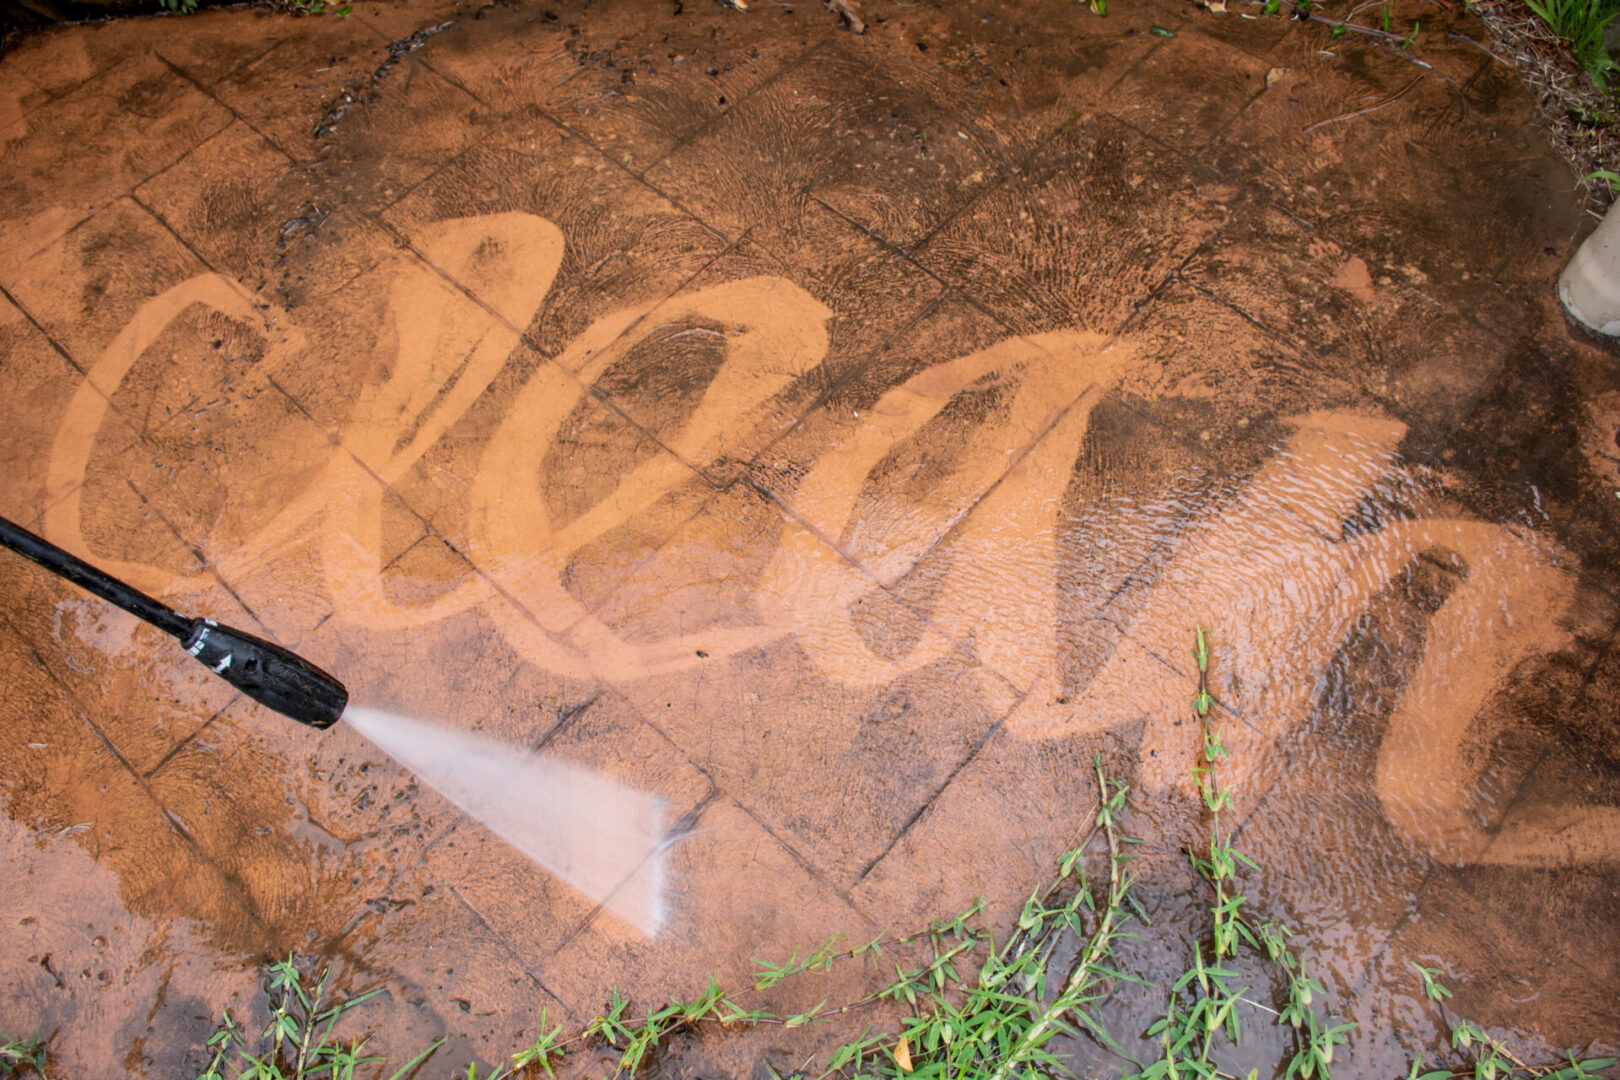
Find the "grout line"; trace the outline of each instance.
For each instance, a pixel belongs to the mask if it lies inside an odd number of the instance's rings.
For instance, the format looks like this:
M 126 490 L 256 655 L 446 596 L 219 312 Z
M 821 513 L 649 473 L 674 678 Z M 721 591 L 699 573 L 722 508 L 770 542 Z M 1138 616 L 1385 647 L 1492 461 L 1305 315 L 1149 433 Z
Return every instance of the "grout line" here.
M 142 53 L 137 52 L 115 59 L 86 77 L 57 92 L 48 91 L 29 78 L 29 83 L 48 95 L 47 100 L 31 109 L 30 113 L 75 95 L 83 88 L 106 77 L 112 72 L 138 58 Z M 65 33 L 76 28 L 95 25 L 98 20 L 82 20 L 74 22 L 60 23 L 42 28 L 41 36 Z M 146 54 L 156 56 L 155 50 L 147 49 Z M 28 113 L 24 113 L 20 120 L 27 117 Z M 4 55 L 14 55 L 11 50 Z
M 493 122 L 484 132 L 456 151 L 415 181 L 403 185 L 396 196 L 369 209 L 361 209 L 360 213 L 378 223 L 384 223 L 383 215 L 434 180 L 475 151 L 484 147 L 501 131 L 501 125 Z M 405 56 L 402 61 L 409 61 L 407 72 L 413 71 L 418 63 L 432 74 L 442 78 L 439 73 L 412 53 Z M 343 199 L 343 193 L 332 189 L 332 181 L 325 174 L 316 178 L 322 188 L 339 200 Z M 401 94 L 409 86 L 408 78 L 401 88 Z M 334 130 L 326 138 L 332 138 Z M 368 126 L 370 115 L 367 109 Z
M 1020 692 L 1008 711 L 991 725 L 973 744 L 966 755 L 949 773 L 943 781 L 909 817 L 881 851 L 867 863 L 855 878 L 854 884 L 860 885 L 868 876 L 892 851 L 926 813 L 935 806 L 940 798 L 964 768 L 974 761 L 992 738 L 1002 730 L 1007 720 L 1025 701 L 1033 689 L 1027 688 Z M 1037 677 L 1032 686 L 1040 681 Z
M 582 386 L 581 400 L 594 400 L 664 453 L 683 466 L 712 490 L 721 490 L 730 484 L 716 485 L 702 470 L 695 467 L 632 417 L 619 405 L 599 391 L 595 385 L 585 386 L 576 373 L 563 368 L 527 329 L 519 329 L 504 316 L 428 258 L 402 233 L 388 221 L 372 217 L 378 228 L 395 238 L 421 264 L 475 304 L 517 337 L 520 344 L 532 349 L 547 363 L 569 380 Z M 387 490 L 394 494 L 435 535 L 507 599 L 521 610 L 528 611 L 492 580 L 467 556 L 445 538 L 432 520 L 409 503 L 367 463 L 344 446 L 345 451 Z M 729 244 L 696 269 L 604 348 L 611 349 L 623 341 L 669 300 L 678 295 L 723 258 L 735 251 L 737 244 Z M 270 382 L 314 423 L 314 418 L 297 398 L 270 378 Z M 343 446 L 340 431 L 337 445 Z M 665 542 L 676 533 L 672 530 Z
M 175 743 L 158 762 L 142 774 L 148 781 L 164 768 L 172 759 L 189 746 L 228 711 L 234 704 L 243 698 L 241 691 L 234 691 L 226 703 L 193 731 Z
M 724 259 L 734 254 L 748 238 L 749 230 L 745 230 L 734 239 L 706 222 L 650 184 L 638 178 L 631 177 L 632 184 L 638 184 L 652 191 L 720 241 L 720 246 L 714 255 L 675 285 L 640 317 L 628 326 L 611 342 L 602 348 L 610 349 L 640 326 L 661 307 L 677 296 Z M 524 341 L 549 359 L 552 354 L 525 331 Z M 591 146 L 593 152 L 607 160 L 607 155 Z M 574 372 L 568 372 L 570 376 L 577 378 Z
M 19 271 L 24 270 L 30 262 L 55 246 L 62 243 L 85 226 L 88 222 L 123 198 L 128 197 L 129 192 L 120 192 L 113 195 L 103 202 L 94 203 L 84 212 L 84 216 L 60 233 L 53 236 L 40 246 L 30 251 L 15 263 Z
M 1093 381 L 1073 400 L 1050 417 L 1008 464 L 998 477 L 984 490 L 974 497 L 955 519 L 926 546 L 904 571 L 893 580 L 895 586 L 909 578 L 932 554 L 965 529 L 979 507 L 994 495 L 1030 454 L 1087 398 L 1095 393 L 1100 396 L 1108 392 Z M 1042 354 L 1051 357 L 1043 348 Z M 1074 462 L 1070 464 L 1071 475 Z
M 1096 98 L 1100 113 L 1094 114 L 1084 105 L 1076 105 L 1069 116 L 1061 121 L 1023 153 L 1017 155 L 1001 170 L 995 183 L 988 184 L 939 222 L 935 227 L 904 251 L 909 258 L 926 246 L 941 232 L 992 192 L 1005 187 L 1013 176 L 1028 168 L 1069 130 L 1087 127 L 1096 114 L 1118 119 L 1106 111 L 1106 102 L 1110 94 L 1164 45 L 1163 41 L 1156 41 L 1132 64 L 1126 68 L 1111 82 L 1097 91 Z M 918 262 L 919 268 L 929 271 Z
M 692 832 L 711 806 L 724 796 L 711 780 L 709 791 L 666 832 L 667 841 L 649 853 L 608 892 L 607 896 L 596 902 L 575 927 L 553 948 L 545 954 L 548 959 L 557 956 L 598 920 L 612 898 L 633 879 L 650 860 L 661 857 L 673 845 Z
M 825 536 L 802 516 L 792 509 L 786 497 L 756 486 L 778 504 L 789 508 L 792 516 L 824 543 L 840 554 L 909 610 L 911 606 L 893 591 L 915 571 L 935 551 L 965 528 L 979 506 L 996 492 L 1035 448 L 1089 396 L 1100 391 L 1098 382 L 1088 384 L 1070 403 L 1050 416 L 1043 426 L 1031 436 L 1018 453 L 989 486 L 975 496 L 949 525 L 932 540 L 890 584 L 886 584 L 850 554 Z M 1001 672 L 996 674 L 1015 687 Z M 1050 358 L 1046 350 L 1040 349 L 1041 354 Z M 932 620 L 923 617 L 925 622 L 933 626 Z
M 598 687 L 592 695 L 580 703 L 558 711 L 557 718 L 551 727 L 529 748 L 531 753 L 540 753 L 560 734 L 574 724 L 577 718 L 583 714 L 602 698 L 605 692 L 602 688 Z
M 592 141 L 583 134 L 542 109 L 541 115 L 568 137 L 575 140 L 635 182 L 645 187 L 722 240 L 726 245 L 735 245 L 749 230 L 746 226 L 734 236 L 730 233 L 712 224 L 679 199 L 645 178 L 644 174 L 659 162 L 654 163 L 640 173 L 636 172 Z
M 718 127 L 746 103 L 803 66 L 815 55 L 825 49 L 832 48 L 833 34 L 823 30 L 823 36 L 798 55 L 785 63 L 778 70 L 744 93 L 722 111 L 706 120 L 684 136 L 679 137 L 663 155 L 644 166 L 640 173 L 631 173 L 646 182 L 643 175 L 666 161 L 678 151 L 704 137 Z M 648 184 L 656 190 L 656 185 Z
M 125 482 L 141 501 L 143 506 L 151 511 L 178 542 L 184 546 L 202 565 L 207 572 L 253 621 L 257 629 L 272 642 L 280 643 L 277 637 L 239 593 L 234 586 L 225 579 L 217 567 L 200 546 L 191 542 L 134 483 L 133 479 L 126 477 Z
M 474 575 L 481 580 L 497 595 L 528 620 L 550 640 L 568 650 L 571 646 L 550 629 L 523 603 L 438 530 L 434 523 L 412 505 L 390 484 L 367 463 L 339 442 L 337 449 L 346 454 L 386 493 L 394 496 L 418 521 L 422 527 L 469 567 Z M 309 415 L 298 402 L 289 396 L 289 400 L 302 412 Z M 278 391 L 286 395 L 285 390 L 271 381 Z
M 195 83 L 212 97 L 211 88 L 257 64 L 271 53 L 288 45 L 294 38 L 290 35 L 275 42 L 229 69 L 207 84 Z M 154 47 L 151 52 L 165 63 L 178 72 L 180 68 Z
M 826 202 L 811 190 L 815 180 L 801 192 L 806 198 L 847 224 L 878 245 L 886 252 L 901 259 L 940 285 L 942 289 L 951 290 L 954 286 L 938 274 L 916 260 L 914 253 L 919 249 L 950 220 L 988 191 L 998 189 L 1004 181 L 991 184 L 977 193 L 922 239 L 913 244 L 909 249 L 901 247 Z
M 857 917 L 866 923 L 869 928 L 880 929 L 877 925 L 853 899 L 847 890 L 840 886 L 818 867 L 793 844 L 784 839 L 765 818 L 735 796 L 730 796 L 731 802 L 752 820 L 787 852 L 809 876 L 841 899 Z
M 834 540 L 828 537 L 815 525 L 803 517 L 780 496 L 747 477 L 743 482 L 747 483 L 762 495 L 777 506 L 782 514 L 811 534 L 816 540 L 846 562 L 861 576 L 871 582 L 874 587 L 882 591 L 894 602 L 904 608 L 925 625 L 953 644 L 953 650 L 978 662 L 966 646 L 944 630 L 936 626 L 931 618 L 925 614 L 917 611 L 903 598 L 893 593 L 891 586 L 882 581 Z
M 724 495 L 738 485 L 739 481 L 734 480 L 706 493 L 691 513 L 680 519 L 653 543 L 647 545 L 645 553 L 623 568 L 611 581 L 610 585 L 600 599 L 589 605 L 582 604 L 585 618 L 595 616 L 618 595 L 620 589 L 640 571 L 652 563 L 685 528 L 700 517 Z
M 50 332 L 20 299 L 0 284 L 0 294 L 15 307 L 65 362 L 83 378 L 88 378 L 88 370 L 75 359 L 71 354 Z M 107 401 L 109 407 L 119 412 L 105 393 L 98 387 L 91 384 L 93 389 Z M 128 425 L 127 419 L 120 417 Z M 133 431 L 133 425 L 129 425 Z
M 425 530 L 419 534 L 404 548 L 387 561 L 378 567 L 379 577 L 398 566 L 403 558 L 423 543 L 432 539 L 437 539 Z
M 1581 687 L 1568 707 L 1568 712 L 1572 713 L 1580 708 L 1587 700 L 1599 671 L 1614 649 L 1616 635 L 1620 635 L 1620 620 L 1617 620 L 1606 639 L 1583 676 Z M 1545 749 L 1532 766 L 1525 773 L 1516 787 L 1513 797 L 1507 801 L 1496 824 L 1498 832 L 1486 849 L 1487 853 L 1500 837 L 1500 828 L 1523 801 L 1525 782 L 1536 773 L 1552 753 L 1552 749 Z
M 447 804 L 457 811 L 449 823 L 432 836 L 412 861 L 393 870 L 383 886 L 383 893 L 392 893 L 410 871 L 426 865 L 428 856 L 438 845 L 456 832 L 464 822 L 473 821 L 452 804 Z M 349 953 L 344 941 L 370 917 L 379 913 L 362 901 L 359 911 L 326 942 L 326 950 L 340 953 L 353 959 L 359 960 Z M 407 772 L 402 765 L 398 767 Z
M 48 676 L 62 694 L 70 698 L 80 713 L 79 719 L 91 729 L 118 763 L 151 796 L 150 786 L 144 774 L 135 768 L 133 764 L 117 746 L 102 727 L 90 718 L 89 711 L 77 693 L 47 661 L 44 656 L 29 637 L 18 630 L 7 616 L 0 615 L 0 623 L 32 656 L 38 668 Z M 161 804 L 154 796 L 152 801 L 161 808 Z
M 947 297 L 957 295 L 945 287 L 944 291 L 925 302 L 911 318 L 900 324 L 863 351 L 855 355 L 843 373 L 834 376 L 822 386 L 789 425 L 757 449 L 747 462 L 741 463 L 739 474 L 731 483 L 744 482 L 769 496 L 770 492 L 754 475 L 755 468 L 763 457 L 782 444 L 820 410 L 824 409 L 834 396 L 851 385 L 870 368 L 880 355 L 928 318 L 942 309 Z M 767 250 L 767 255 L 779 265 L 784 265 L 781 259 Z M 826 365 L 823 357 L 823 363 L 811 370 L 824 370 Z M 930 278 L 937 282 L 938 278 L 930 274 Z M 999 320 L 993 320 L 1005 330 Z
M 1422 878 L 1412 890 L 1407 907 L 1391 926 L 1380 944 L 1369 952 L 1359 980 L 1351 990 L 1358 988 L 1393 945 L 1395 939 L 1404 928 L 1420 917 L 1424 901 L 1441 870 L 1449 867 L 1439 859 L 1421 851 L 1419 856 L 1428 867 Z M 1570 705 L 1571 710 L 1578 708 L 1586 699 L 1598 670 L 1613 648 L 1616 635 L 1620 635 L 1620 619 L 1612 627 L 1609 635 L 1586 671 L 1581 688 Z M 1496 825 L 1498 829 L 1522 798 L 1524 781 L 1536 772 L 1550 754 L 1551 750 L 1544 750 L 1524 775 L 1512 799 L 1508 800 Z M 1235 838 L 1258 814 L 1260 807 L 1258 802 L 1250 815 L 1233 834 Z
M 413 55 L 414 59 L 433 74 L 467 95 L 471 99 L 490 111 L 492 117 L 499 117 L 499 112 L 494 105 L 468 86 L 458 77 L 432 63 L 422 54 L 431 38 L 423 42 L 423 48 Z
M 154 53 L 171 71 L 228 112 L 236 121 L 241 123 L 280 154 L 298 170 L 308 170 L 314 161 L 304 159 L 295 155 L 252 120 L 214 93 L 211 87 L 203 84 L 158 54 Z M 140 183 L 146 183 L 177 163 L 179 159 Z M 261 55 L 267 55 L 286 43 L 279 43 Z M 318 182 L 324 183 L 324 178 L 317 178 Z
M 576 1020 L 572 1012 L 557 994 L 550 989 L 526 963 L 506 936 L 494 928 L 477 907 L 467 899 L 456 884 L 451 883 L 444 886 L 484 930 L 489 933 L 530 981 L 552 999 L 560 1007 L 570 1020 Z
M 177 231 L 164 217 L 132 191 L 127 197 L 142 211 L 152 219 L 208 271 L 217 275 L 230 278 L 245 293 L 249 292 L 246 287 L 237 282 L 234 275 L 223 273 L 186 238 Z M 143 425 L 141 429 L 143 434 L 149 432 L 149 425 Z
M 23 72 L 17 72 L 18 76 L 23 80 L 25 84 L 39 94 L 43 95 L 43 99 L 19 112 L 13 122 L 0 129 L 0 134 L 20 125 L 27 127 L 28 118 L 55 101 L 62 95 L 54 95 L 36 83 Z M 12 50 L 8 49 L 4 54 L 0 54 L 0 59 L 11 54 Z
M 477 150 L 484 148 L 494 137 L 497 132 L 492 129 L 486 131 L 416 180 L 403 186 L 396 196 L 371 208 L 360 210 L 361 214 L 379 223 L 384 222 L 384 214 L 398 206 L 413 194 L 421 190 Z M 343 198 L 342 192 L 329 190 L 332 182 L 327 176 L 320 176 L 317 181 L 328 193 L 339 199 Z
M 726 797 L 783 848 L 813 878 L 842 899 L 855 914 L 870 924 L 870 920 L 847 892 L 830 879 L 792 844 L 785 841 L 763 817 L 735 796 L 724 791 L 708 768 L 693 759 L 675 738 L 647 716 L 620 691 L 611 687 L 597 694 L 610 693 L 643 724 L 661 738 L 670 749 L 709 783 L 709 791 L 667 831 L 672 842 L 677 842 L 696 830 L 698 823 L 711 805 Z M 556 956 L 596 920 L 605 905 L 605 901 L 596 906 L 566 938 L 549 955 Z
M 91 718 L 91 713 L 78 693 L 55 672 L 30 640 L 16 630 L 5 616 L 0 615 L 0 621 L 33 657 L 40 670 L 45 672 L 57 686 L 61 693 L 76 706 L 77 719 L 92 731 L 131 778 L 170 829 L 199 861 L 214 870 L 228 887 L 262 939 L 269 940 L 276 936 L 274 927 L 259 909 L 251 893 L 237 876 L 220 865 L 204 848 L 188 829 L 180 826 L 178 816 L 169 810 L 153 789 L 150 780 L 132 765 L 115 744 L 104 729 Z

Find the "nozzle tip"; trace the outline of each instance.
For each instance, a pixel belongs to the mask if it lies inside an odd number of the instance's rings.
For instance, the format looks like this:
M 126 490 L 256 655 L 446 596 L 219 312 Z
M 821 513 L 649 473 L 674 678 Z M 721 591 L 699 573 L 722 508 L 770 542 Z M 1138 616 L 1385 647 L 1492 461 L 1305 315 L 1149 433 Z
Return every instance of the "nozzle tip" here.
M 348 704 L 348 692 L 341 682 L 319 667 L 283 647 L 231 627 L 222 626 L 209 619 L 197 619 L 183 645 L 192 656 L 254 700 L 301 723 L 323 730 L 335 724 Z

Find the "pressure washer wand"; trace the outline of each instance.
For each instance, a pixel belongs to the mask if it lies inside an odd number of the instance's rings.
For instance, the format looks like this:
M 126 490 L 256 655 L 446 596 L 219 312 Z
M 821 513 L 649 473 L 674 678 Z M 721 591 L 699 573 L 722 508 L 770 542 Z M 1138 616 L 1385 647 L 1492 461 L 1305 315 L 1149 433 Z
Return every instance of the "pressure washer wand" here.
M 281 646 L 205 618 L 190 619 L 1 516 L 0 543 L 86 590 L 178 639 L 187 652 L 249 697 L 293 719 L 321 730 L 329 727 L 341 717 L 349 699 L 346 688 L 328 673 Z

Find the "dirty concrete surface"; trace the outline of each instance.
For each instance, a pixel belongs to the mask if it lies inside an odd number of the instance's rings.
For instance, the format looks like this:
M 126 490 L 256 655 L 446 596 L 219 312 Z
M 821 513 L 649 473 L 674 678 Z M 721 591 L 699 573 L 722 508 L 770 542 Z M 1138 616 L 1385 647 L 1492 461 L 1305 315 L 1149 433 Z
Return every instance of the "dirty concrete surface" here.
M 252 1015 L 262 959 L 292 951 L 330 962 L 344 986 L 388 989 L 358 1023 L 399 1059 L 441 1034 L 452 1040 L 431 1068 L 502 1057 L 552 1021 L 588 1022 L 613 983 L 647 1003 L 832 935 L 903 931 L 983 896 L 1001 927 L 1093 812 L 1092 754 L 1134 785 L 1131 830 L 1149 842 L 1141 895 L 1169 942 L 1132 963 L 1162 978 L 1196 937 L 1202 896 L 1178 853 L 1203 827 L 1191 803 L 1191 628 L 1209 627 L 1256 910 L 1291 923 L 1338 1012 L 1360 1023 L 1342 1066 L 1353 1076 L 1404 1075 L 1415 1040 L 1437 1041 L 1407 962 L 1444 967 L 1459 1009 L 1537 1055 L 1620 1031 L 1620 750 L 1619 377 L 1613 352 L 1567 327 L 1551 295 L 1556 274 L 1592 223 L 1513 72 L 1482 49 L 1480 28 L 1442 5 L 1396 2 L 1395 23 L 1424 26 L 1411 51 L 1297 22 L 1131 0 L 1096 18 L 1081 3 L 869 3 L 863 38 L 813 4 L 408 2 L 314 20 L 241 10 L 57 30 L 0 59 L 0 412 L 6 432 L 0 511 L 175 605 L 275 638 L 340 674 L 357 700 L 533 748 L 661 796 L 688 834 L 669 851 L 668 924 L 650 939 L 524 860 L 345 725 L 317 734 L 237 698 L 161 636 L 10 557 L 0 560 L 5 877 L 0 882 L 0 1027 L 50 1033 L 63 1076 L 172 1076 L 191 1069 L 221 1007 Z M 764 1031 L 725 1061 L 740 1073 L 798 1043 Z M 1146 1026 L 1126 994 L 1118 1035 Z

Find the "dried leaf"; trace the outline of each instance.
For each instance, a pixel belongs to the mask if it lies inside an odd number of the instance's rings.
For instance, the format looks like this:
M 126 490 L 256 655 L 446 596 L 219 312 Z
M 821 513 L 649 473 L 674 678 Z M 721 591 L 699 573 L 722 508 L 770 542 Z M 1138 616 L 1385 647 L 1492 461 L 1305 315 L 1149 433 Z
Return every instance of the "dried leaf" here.
M 899 1068 L 906 1073 L 912 1073 L 914 1069 L 909 1049 L 908 1040 L 903 1036 L 894 1049 L 893 1056 Z
M 865 25 L 863 13 L 860 5 L 859 0 L 826 0 L 828 8 L 843 18 L 851 30 L 857 34 L 864 34 Z
M 1206 6 L 1211 12 L 1223 14 L 1227 13 L 1226 3 L 1225 0 L 1206 0 Z
M 1269 70 L 1266 75 L 1265 82 L 1266 86 L 1270 87 L 1280 80 L 1287 70 L 1287 69 L 1275 67 Z

